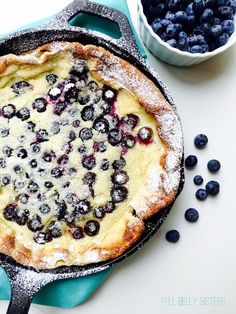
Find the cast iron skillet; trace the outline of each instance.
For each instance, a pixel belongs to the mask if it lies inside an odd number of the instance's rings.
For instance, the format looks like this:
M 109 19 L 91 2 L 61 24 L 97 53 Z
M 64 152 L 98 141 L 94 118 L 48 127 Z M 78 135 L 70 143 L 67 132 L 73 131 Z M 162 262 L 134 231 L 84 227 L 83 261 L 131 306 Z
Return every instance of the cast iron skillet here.
M 9 53 L 19 54 L 33 49 L 46 43 L 53 41 L 77 41 L 83 44 L 92 44 L 101 46 L 109 50 L 116 55 L 121 57 L 137 67 L 159 87 L 169 102 L 174 106 L 173 101 L 166 88 L 159 78 L 156 72 L 154 72 L 141 56 L 139 52 L 127 18 L 122 12 L 102 5 L 83 0 L 73 2 L 55 16 L 47 23 L 39 27 L 15 33 L 6 37 L 0 41 L 0 55 L 5 55 Z M 117 258 L 109 261 L 81 266 L 64 266 L 48 270 L 36 271 L 35 269 L 23 266 L 4 254 L 0 254 L 0 264 L 5 270 L 9 278 L 11 286 L 11 299 L 7 314 L 27 314 L 34 296 L 37 291 L 48 283 L 60 279 L 80 277 L 99 272 L 123 260 L 136 251 L 158 230 L 168 214 L 173 204 L 172 204 L 145 222 L 145 230 L 142 236 L 134 246 Z M 97 32 L 69 25 L 69 21 L 79 13 L 85 13 L 98 16 L 116 22 L 120 28 L 121 36 L 119 39 L 114 39 Z M 178 194 L 181 192 L 184 182 L 184 174 L 182 165 L 182 171 Z

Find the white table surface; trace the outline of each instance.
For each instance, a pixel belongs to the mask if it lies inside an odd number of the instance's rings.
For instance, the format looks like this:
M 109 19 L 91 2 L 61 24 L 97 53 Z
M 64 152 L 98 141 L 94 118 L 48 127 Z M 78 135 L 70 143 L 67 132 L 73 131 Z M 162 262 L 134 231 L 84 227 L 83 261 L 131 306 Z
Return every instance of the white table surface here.
M 47 313 L 114 314 L 126 313 L 169 314 L 236 314 L 236 269 L 236 251 L 235 247 L 236 231 L 235 223 L 236 217 L 235 197 L 236 177 L 236 96 L 235 88 L 236 75 L 236 46 L 221 55 L 192 68 L 179 68 L 168 65 L 158 60 L 148 53 L 152 65 L 158 72 L 168 87 L 178 107 L 178 111 L 182 120 L 185 139 L 185 154 L 197 154 L 200 162 L 194 171 L 186 171 L 186 184 L 183 192 L 175 204 L 171 213 L 159 232 L 141 250 L 124 262 L 117 266 L 101 288 L 85 303 L 76 308 L 67 310 L 35 305 L 31 307 L 30 313 L 35 314 Z M 49 16 L 63 8 L 71 0 L 58 0 L 54 1 L 42 0 L 38 1 L 26 0 L 2 0 L 0 14 L 0 29 L 2 33 L 6 32 L 44 17 Z M 206 180 L 215 179 L 221 183 L 221 194 L 215 198 L 210 198 L 203 202 L 197 201 L 194 195 L 196 188 L 192 182 L 194 174 L 202 174 Z M 208 135 L 209 143 L 206 149 L 199 151 L 194 148 L 193 137 L 197 134 L 202 132 Z M 194 207 L 199 210 L 200 218 L 196 224 L 187 223 L 183 217 L 185 210 L 190 207 Z M 222 164 L 222 168 L 218 174 L 212 176 L 206 169 L 206 161 L 213 158 L 219 159 Z M 181 240 L 176 244 L 170 244 L 165 239 L 165 232 L 172 228 L 177 228 L 181 234 Z M 135 26 L 136 24 L 136 1 L 128 0 Z M 0 302 L 0 314 L 5 313 L 7 306 L 7 302 Z

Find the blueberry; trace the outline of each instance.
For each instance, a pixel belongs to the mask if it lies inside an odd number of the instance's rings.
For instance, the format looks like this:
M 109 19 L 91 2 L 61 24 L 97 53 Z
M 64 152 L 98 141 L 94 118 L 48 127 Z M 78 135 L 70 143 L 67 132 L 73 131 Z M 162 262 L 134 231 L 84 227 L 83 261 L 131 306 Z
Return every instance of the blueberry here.
M 177 43 L 177 48 L 182 51 L 187 51 L 188 49 L 188 42 L 187 38 L 182 37 L 182 38 L 179 39 Z
M 79 202 L 74 205 L 74 207 L 76 211 L 77 212 L 83 215 L 84 215 L 90 212 L 91 208 L 90 202 L 86 200 L 80 200 Z
M 209 36 L 207 37 L 211 36 L 211 24 L 207 23 L 203 23 L 201 26 L 201 28 L 205 36 Z
M 73 238 L 76 239 L 80 239 L 84 238 L 84 232 L 82 227 L 77 227 L 73 229 L 72 234 Z
M 17 206 L 13 205 L 14 204 L 10 204 L 8 205 L 7 205 L 3 211 L 3 215 L 6 220 L 12 221 L 16 219 L 18 209 Z
M 54 104 L 53 113 L 59 116 L 62 114 L 67 107 L 67 104 L 64 102 L 61 101 L 59 102 L 55 105 Z
M 168 11 L 165 16 L 165 20 L 166 19 L 172 22 L 173 23 L 175 23 L 175 14 L 169 11 Z
M 50 89 L 48 93 L 49 97 L 51 98 L 49 99 L 56 100 L 61 96 L 62 90 L 57 87 L 54 87 Z
M 92 172 L 88 172 L 84 175 L 83 179 L 83 183 L 91 187 L 95 182 L 96 178 L 96 174 Z
M 34 193 L 38 192 L 39 188 L 38 184 L 36 182 L 32 181 L 30 181 L 28 185 L 28 189 L 30 193 Z
M 42 98 L 39 98 L 35 99 L 35 100 L 32 105 L 32 108 L 37 110 L 37 112 L 42 113 L 40 112 L 45 112 L 47 108 L 47 103 L 46 99 Z
M 202 45 L 202 53 L 205 53 L 209 51 L 209 46 L 207 44 L 203 44 L 205 45 Z
M 65 85 L 64 92 L 65 92 L 64 94 L 65 100 L 69 102 L 69 103 L 73 103 L 77 100 L 78 96 L 78 90 L 75 85 L 74 83 L 69 83 Z
M 107 147 L 105 143 L 103 142 L 94 143 L 97 145 L 94 146 L 94 150 L 97 152 L 101 152 L 102 153 L 106 151 L 107 149 Z
M 190 222 L 196 222 L 198 220 L 199 216 L 199 215 L 198 211 L 194 208 L 190 208 L 186 210 L 185 215 L 185 219 Z
M 66 212 L 67 206 L 64 200 L 60 202 L 56 200 L 55 203 L 56 203 L 55 216 L 56 216 L 58 220 L 62 220 L 64 217 Z M 59 194 L 58 193 L 57 191 L 55 197 L 57 198 Z
M 97 131 L 101 133 L 107 133 L 109 130 L 109 125 L 108 121 L 104 118 L 99 117 L 95 119 L 93 124 L 93 128 Z
M 62 236 L 62 226 L 61 222 L 57 221 L 51 221 L 47 228 L 47 230 L 51 235 L 54 238 L 58 238 Z
M 90 96 L 88 95 L 83 95 L 85 96 L 80 96 L 78 100 L 81 105 L 83 105 L 87 104 L 90 100 Z
M 211 23 L 213 21 L 214 13 L 212 9 L 208 8 L 204 10 L 200 18 L 200 22 L 201 24 L 206 23 Z
M 39 244 L 44 244 L 52 241 L 52 235 L 48 232 L 37 232 L 35 233 L 33 238 L 36 243 Z
M 34 232 L 37 231 L 39 231 L 43 229 L 43 225 L 41 217 L 37 215 L 33 215 L 35 216 L 32 216 L 32 218 L 28 220 L 27 225 L 30 230 Z
M 153 133 L 152 129 L 148 127 L 141 127 L 143 128 L 139 129 L 138 133 L 138 137 L 141 141 L 141 142 L 145 143 L 149 143 L 151 141 Z
M 27 204 L 29 197 L 29 195 L 24 193 L 22 194 L 20 194 L 19 197 L 19 202 L 23 204 Z
M 196 25 L 196 19 L 194 15 L 188 15 L 187 20 L 187 27 L 191 29 L 192 28 Z
M 202 46 L 198 45 L 195 45 L 189 48 L 191 49 L 189 51 L 192 53 L 203 53 L 203 49 Z
M 36 131 L 35 130 L 36 124 L 31 121 L 30 121 L 28 122 L 27 123 L 27 130 L 31 131 L 32 132 Z
M 111 177 L 111 180 L 113 183 L 114 184 L 122 185 L 127 183 L 129 179 L 129 176 L 128 176 L 126 171 L 121 170 L 117 170 L 116 173 L 115 171 Z
M 175 12 L 176 12 L 180 9 L 181 1 L 179 0 L 172 0 L 168 1 L 168 6 L 170 10 L 170 11 Z
M 82 161 L 82 166 L 87 169 L 90 170 L 94 168 L 96 164 L 96 162 L 95 158 L 91 155 L 87 156 L 83 156 Z
M 123 135 L 122 131 L 116 128 L 112 129 L 111 129 L 108 134 L 108 142 L 113 146 L 117 146 L 122 140 Z
M 107 86 L 104 86 L 102 90 L 102 98 L 106 101 L 110 103 L 113 102 L 114 98 L 115 100 L 116 95 L 116 91 L 113 89 Z
M 163 27 L 164 28 L 168 27 L 166 26 L 172 23 L 167 19 L 162 19 L 160 22 L 160 23 Z
M 74 128 L 78 128 L 80 125 L 80 120 L 76 119 L 78 120 L 74 120 L 72 123 L 72 125 Z
M 196 35 L 193 35 L 188 38 L 188 43 L 190 46 L 201 45 L 206 43 L 204 36 L 200 34 Z
M 188 37 L 186 32 L 185 31 L 181 31 L 179 34 L 179 39 L 183 38 L 187 39 L 187 37 Z
M 78 152 L 81 154 L 85 154 L 87 151 L 87 149 L 85 145 L 81 145 L 78 149 Z
M 29 211 L 26 209 L 24 210 L 18 211 L 16 216 L 15 220 L 17 224 L 22 226 L 26 224 L 28 220 L 29 215 Z
M 37 163 L 36 159 L 32 159 L 30 162 L 30 166 L 33 168 L 36 168 L 38 164 Z
M 23 159 L 27 158 L 28 154 L 26 150 L 24 148 L 20 148 L 17 153 L 17 157 Z
M 59 167 L 56 167 L 52 169 L 51 172 L 52 177 L 56 178 L 60 178 L 63 174 L 63 169 Z
M 74 131 L 70 131 L 69 133 L 69 137 L 70 141 L 74 141 L 76 138 L 77 137 L 75 132 Z
M 9 134 L 9 129 L 5 128 L 0 128 L 0 137 L 4 138 L 8 136 Z
M 199 15 L 203 12 L 205 7 L 204 2 L 203 0 L 194 0 L 193 3 L 193 10 L 195 14 L 195 15 Z
M 93 120 L 94 116 L 94 108 L 91 106 L 86 106 L 86 108 L 85 106 L 81 112 L 81 118 L 85 121 Z
M 184 24 L 187 23 L 187 14 L 183 11 L 178 11 L 177 13 L 176 11 L 175 18 L 175 22 L 178 23 Z
M 195 176 L 194 176 L 193 180 L 195 185 L 201 185 L 203 182 L 204 181 L 202 176 L 201 175 L 197 175 Z
M 53 187 L 53 183 L 49 181 L 46 181 L 44 184 L 45 187 L 49 189 Z
M 154 14 L 158 15 L 160 17 L 164 17 L 167 11 L 167 5 L 164 3 L 157 3 L 154 7 Z
M 22 169 L 20 165 L 16 165 L 15 167 L 14 165 L 13 171 L 14 169 L 15 173 L 19 174 L 22 173 L 23 170 Z
M 105 216 L 106 212 L 105 214 L 105 211 L 103 207 L 98 207 L 94 209 L 93 214 L 96 218 L 101 219 Z
M 24 121 L 30 118 L 30 110 L 27 108 L 24 108 L 20 109 L 20 110 L 16 112 L 16 116 L 23 121 Z
M 195 194 L 195 195 L 197 199 L 202 201 L 206 199 L 208 195 L 207 191 L 204 189 L 198 189 Z
M 49 206 L 50 205 L 44 204 L 43 204 L 39 206 L 39 211 L 43 214 L 48 214 L 51 210 Z
M 176 48 L 177 47 L 177 43 L 176 39 L 170 39 L 166 41 L 167 43 L 168 44 L 172 47 Z
M 206 185 L 206 187 L 205 187 L 208 194 L 209 195 L 214 196 L 218 194 L 220 190 L 220 186 L 218 182 L 216 181 L 209 181 Z
M 122 121 L 127 128 L 129 128 L 134 129 L 137 125 L 138 124 L 140 119 L 139 118 L 137 115 L 131 114 L 127 114 L 127 115 L 123 117 Z
M 94 81 L 90 81 L 88 84 L 89 89 L 93 92 L 95 92 L 98 88 L 98 84 Z
M 160 35 L 163 31 L 163 27 L 161 23 L 159 22 L 154 21 L 151 25 L 152 28 L 155 34 L 156 33 L 158 35 Z
M 69 161 L 69 156 L 65 154 L 61 156 L 60 156 L 57 161 L 58 164 L 61 165 L 66 165 Z
M 99 104 L 100 111 L 101 110 L 104 115 L 107 114 L 109 114 L 112 108 L 112 105 L 110 103 L 103 101 Z
M 16 95 L 19 95 L 25 93 L 31 86 L 28 82 L 24 81 L 19 81 L 15 83 L 11 86 L 11 87 L 13 91 Z
M 40 145 L 36 144 L 33 144 L 32 147 L 32 151 L 35 153 L 39 153 L 41 149 Z
M 195 167 L 198 161 L 197 157 L 193 155 L 189 155 L 185 160 L 185 165 L 187 168 L 191 168 Z
M 93 136 L 93 132 L 91 128 L 84 128 L 80 130 L 79 137 L 80 137 L 82 141 L 86 141 L 92 138 Z
M 70 72 L 70 74 L 74 75 L 78 77 L 80 77 L 86 73 L 87 73 L 88 69 L 87 70 L 87 66 L 84 60 L 77 60 L 75 64 L 73 66 Z
M 208 170 L 213 173 L 215 173 L 219 171 L 221 167 L 221 165 L 219 161 L 215 159 L 211 159 L 213 160 L 208 161 L 207 166 Z
M 177 24 L 169 24 L 166 28 L 166 33 L 169 38 L 172 38 L 176 36 L 179 32 L 179 26 L 178 28 Z
M 55 160 L 56 156 L 54 152 L 54 151 L 51 150 L 51 151 L 44 152 L 42 158 L 45 162 L 51 162 L 54 158 Z
M 0 176 L 0 186 L 4 186 L 8 185 L 11 181 L 11 177 L 9 175 L 5 175 L 3 174 L 1 175 Z
M 220 47 L 224 45 L 228 42 L 229 36 L 227 33 L 224 33 L 216 39 L 216 47 Z
M 216 38 L 220 36 L 223 32 L 222 26 L 220 25 L 213 25 L 211 29 L 211 36 L 214 38 Z
M 166 239 L 168 242 L 175 243 L 180 239 L 180 233 L 176 230 L 169 230 L 166 234 Z
M 125 159 L 122 157 L 118 160 L 115 160 L 112 165 L 112 167 L 116 170 L 121 170 L 125 167 L 126 163 Z
M 109 163 L 108 159 L 102 159 L 101 161 L 100 168 L 104 171 L 108 170 L 109 168 Z
M 47 136 L 48 136 L 48 132 L 44 129 L 41 129 L 37 131 L 36 134 L 36 138 L 38 142 L 43 142 L 48 141 Z
M 46 79 L 49 84 L 51 85 L 55 84 L 58 78 L 59 77 L 55 74 L 48 74 L 47 76 L 46 74 Z
M 10 104 L 3 106 L 2 111 L 3 118 L 4 117 L 10 119 L 14 117 L 16 112 L 16 109 L 14 105 Z
M 108 202 L 104 207 L 105 212 L 107 213 L 111 213 L 115 210 L 116 206 L 114 202 Z
M 230 36 L 234 31 L 235 27 L 234 26 L 234 22 L 231 20 L 225 20 L 223 21 L 222 21 L 221 25 L 224 33 L 226 33 Z
M 195 136 L 194 140 L 194 144 L 196 148 L 203 148 L 207 145 L 208 141 L 208 137 L 204 134 L 197 134 L 199 135 Z
M 123 143 L 125 147 L 130 148 L 131 148 L 135 145 L 136 141 L 135 143 L 135 138 L 131 135 L 130 134 L 126 134 L 123 138 L 122 143 Z
M 0 168 L 5 168 L 6 166 L 6 159 L 1 157 L 0 160 Z
M 94 236 L 97 235 L 100 229 L 100 225 L 98 221 L 94 220 L 91 220 L 87 221 L 84 227 L 84 231 L 86 235 L 90 236 Z
M 217 15 L 223 20 L 224 18 L 224 20 L 229 19 L 233 20 L 234 16 L 233 9 L 231 7 L 227 6 L 220 6 L 217 11 Z
M 6 145 L 4 147 L 3 145 L 2 151 L 5 156 L 8 157 L 12 156 L 13 149 L 10 147 Z
M 118 187 L 114 187 L 111 189 L 111 193 L 112 201 L 116 203 L 122 202 L 126 199 L 128 195 L 128 191 L 126 187 L 122 186 L 116 186 Z
M 193 15 L 194 15 L 193 8 L 193 3 L 189 3 L 191 4 L 188 4 L 185 10 L 185 11 L 188 16 Z

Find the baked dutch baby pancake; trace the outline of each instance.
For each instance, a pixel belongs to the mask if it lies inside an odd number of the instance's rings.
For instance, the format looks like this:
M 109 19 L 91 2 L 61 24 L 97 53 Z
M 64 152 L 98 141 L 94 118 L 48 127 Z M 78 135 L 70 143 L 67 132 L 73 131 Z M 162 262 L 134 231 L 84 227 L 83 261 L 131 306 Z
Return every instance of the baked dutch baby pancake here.
M 78 43 L 66 43 L 54 42 L 19 56 L 12 54 L 0 57 L 0 252 L 12 257 L 19 263 L 39 269 L 53 268 L 63 265 L 81 265 L 108 260 L 119 256 L 133 245 L 139 239 L 144 229 L 144 221 L 162 209 L 173 203 L 176 198 L 181 177 L 181 163 L 183 151 L 182 131 L 179 118 L 174 107 L 170 105 L 157 86 L 134 66 L 103 48 L 91 45 L 84 46 Z

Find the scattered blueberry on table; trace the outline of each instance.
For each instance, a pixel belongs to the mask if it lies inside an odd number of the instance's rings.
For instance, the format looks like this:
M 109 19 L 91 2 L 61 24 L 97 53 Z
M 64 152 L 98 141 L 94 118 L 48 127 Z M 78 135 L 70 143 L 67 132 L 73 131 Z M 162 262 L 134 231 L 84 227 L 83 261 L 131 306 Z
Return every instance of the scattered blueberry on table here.
M 216 181 L 212 181 L 214 180 L 210 181 L 206 184 L 206 190 L 208 194 L 209 195 L 214 196 L 218 194 L 220 190 L 220 186 L 218 182 Z
M 189 155 L 185 160 L 185 166 L 188 168 L 192 168 L 196 166 L 198 161 L 197 157 L 194 155 Z
M 204 189 L 198 189 L 195 194 L 196 198 L 201 201 L 205 200 L 207 198 L 208 194 L 206 190 Z
M 198 220 L 199 216 L 199 215 L 198 211 L 194 208 L 190 208 L 186 210 L 185 215 L 185 219 L 189 222 L 196 222 Z
M 170 242 L 175 243 L 179 240 L 180 236 L 180 233 L 176 230 L 172 229 L 174 230 L 169 230 L 166 234 L 166 240 Z
M 197 135 L 196 135 L 194 139 L 194 143 L 196 148 L 200 148 L 200 149 L 205 147 L 208 142 L 208 137 L 204 134 L 199 134 Z
M 215 173 L 219 171 L 221 167 L 221 165 L 219 161 L 215 159 L 211 159 L 213 160 L 208 161 L 207 167 L 210 172 Z
M 201 175 L 198 175 L 194 176 L 193 180 L 195 185 L 199 185 L 198 186 L 202 184 L 204 180 L 202 176 Z
M 234 31 L 235 27 L 234 22 L 234 18 L 236 10 L 236 0 L 187 0 L 183 1 L 177 0 L 142 0 L 145 15 L 154 32 L 164 41 L 174 48 L 192 53 L 203 53 L 212 51 L 226 44 Z

